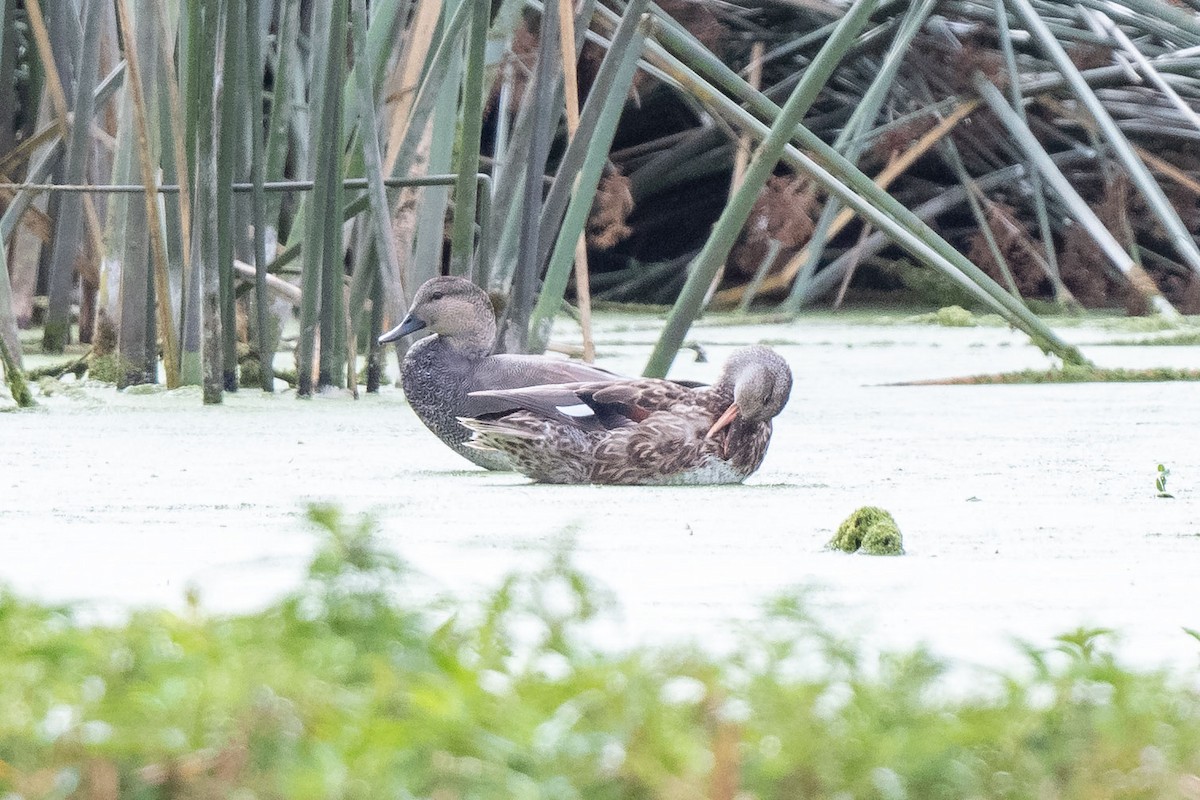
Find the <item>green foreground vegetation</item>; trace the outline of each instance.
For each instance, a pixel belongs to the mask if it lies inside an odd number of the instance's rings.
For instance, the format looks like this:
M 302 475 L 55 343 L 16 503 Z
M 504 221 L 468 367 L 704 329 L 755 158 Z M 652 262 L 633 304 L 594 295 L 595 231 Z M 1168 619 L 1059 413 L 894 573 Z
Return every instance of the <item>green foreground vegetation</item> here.
M 1026 647 L 1023 668 L 982 677 L 977 692 L 947 692 L 944 664 L 922 650 L 870 657 L 813 621 L 800 595 L 775 599 L 726 656 L 680 647 L 602 651 L 589 644 L 588 626 L 604 615 L 610 602 L 561 552 L 543 570 L 511 577 L 479 604 L 418 603 L 404 597 L 415 576 L 376 542 L 371 519 L 348 520 L 332 507 L 309 509 L 322 542 L 300 588 L 258 613 L 220 616 L 204 612 L 196 599 L 184 614 L 142 610 L 116 626 L 89 621 L 83 609 L 46 606 L 0 591 L 0 797 L 17 798 L 211 797 L 650 798 L 990 797 L 1087 798 L 1194 797 L 1200 780 L 1200 698 L 1194 675 L 1123 667 L 1105 647 L 1108 631 L 1080 629 L 1045 649 Z

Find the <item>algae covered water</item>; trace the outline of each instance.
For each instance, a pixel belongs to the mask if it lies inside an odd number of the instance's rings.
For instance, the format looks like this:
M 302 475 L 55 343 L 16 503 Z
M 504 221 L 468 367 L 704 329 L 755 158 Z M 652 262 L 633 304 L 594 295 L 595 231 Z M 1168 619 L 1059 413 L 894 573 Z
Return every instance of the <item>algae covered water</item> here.
M 1013 637 L 1038 642 L 1085 624 L 1116 628 L 1134 661 L 1195 663 L 1196 644 L 1181 628 L 1200 628 L 1193 592 L 1200 559 L 1200 441 L 1196 423 L 1200 383 L 1153 383 L 999 386 L 887 386 L 894 382 L 1045 367 L 1050 360 L 1006 328 L 857 324 L 817 319 L 786 326 L 704 326 L 693 331 L 709 362 L 677 361 L 672 376 L 710 380 L 732 347 L 766 340 L 789 359 L 797 380 L 763 467 L 743 487 L 540 487 L 515 474 L 487 473 L 462 460 L 421 427 L 395 388 L 357 401 L 340 394 L 307 401 L 243 390 L 218 408 L 203 408 L 193 390 L 131 395 L 100 386 L 69 386 L 39 396 L 40 410 L 0 415 L 0 582 L 44 599 L 92 601 L 102 611 L 152 604 L 182 606 L 189 591 L 215 610 L 259 607 L 297 582 L 315 544 L 302 523 L 304 505 L 314 499 L 377 515 L 385 539 L 416 568 L 415 591 L 469 595 L 495 585 L 507 571 L 543 564 L 546 552 L 568 544 L 579 567 L 613 590 L 623 616 L 596 635 L 614 642 L 698 640 L 721 648 L 724 621 L 753 617 L 766 596 L 803 586 L 827 622 L 882 648 L 927 643 L 936 653 L 984 664 L 1011 658 Z M 1099 366 L 1200 368 L 1200 346 L 1108 346 L 1139 337 L 1091 324 L 1065 330 Z M 881 559 L 830 551 L 825 546 L 850 512 L 869 504 L 891 512 L 904 536 L 905 556 Z M 657 323 L 621 318 L 601 326 L 600 362 L 633 374 L 644 364 Z M 1171 468 L 1171 500 L 1155 496 L 1159 463 Z

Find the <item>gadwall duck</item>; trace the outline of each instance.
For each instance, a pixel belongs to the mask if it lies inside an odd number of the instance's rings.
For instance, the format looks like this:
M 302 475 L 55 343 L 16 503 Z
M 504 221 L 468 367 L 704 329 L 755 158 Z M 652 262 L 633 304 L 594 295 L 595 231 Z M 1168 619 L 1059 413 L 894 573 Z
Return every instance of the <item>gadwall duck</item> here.
M 465 445 L 472 433 L 458 423 L 457 417 L 472 417 L 485 410 L 471 393 L 487 389 L 508 389 L 566 382 L 611 380 L 617 377 L 613 373 L 585 364 L 540 356 L 491 354 L 497 333 L 494 310 L 486 293 L 468 280 L 457 277 L 436 277 L 421 285 L 403 322 L 379 338 L 381 344 L 427 328 L 435 334 L 419 341 L 408 350 L 401 369 L 401 380 L 406 398 L 420 420 L 448 446 L 471 461 L 488 469 L 505 470 L 512 468 L 507 456 L 500 452 L 478 450 Z
M 537 481 L 549 483 L 684 485 L 740 483 L 761 465 L 771 436 L 772 420 L 787 403 L 793 378 L 786 360 L 767 347 L 751 346 L 734 351 L 713 386 L 691 387 L 656 379 L 584 382 L 509 390 L 475 392 L 475 396 L 490 405 L 486 413 L 460 422 L 475 433 L 468 446 L 487 452 L 500 452 L 510 457 L 516 469 Z

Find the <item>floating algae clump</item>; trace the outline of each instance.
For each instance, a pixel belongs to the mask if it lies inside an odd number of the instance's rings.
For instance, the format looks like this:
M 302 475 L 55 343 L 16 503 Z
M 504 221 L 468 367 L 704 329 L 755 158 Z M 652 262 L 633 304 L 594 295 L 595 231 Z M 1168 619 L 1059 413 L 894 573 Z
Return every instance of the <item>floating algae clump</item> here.
M 898 555 L 903 554 L 902 536 L 894 519 L 890 513 L 878 507 L 866 506 L 856 510 L 841 524 L 828 546 L 850 553 L 861 551 L 873 555 Z
M 973 327 L 977 325 L 977 321 L 973 313 L 958 305 L 953 305 L 938 309 L 933 315 L 933 321 L 937 324 L 946 327 Z
M 980 319 L 970 311 L 958 305 L 953 305 L 940 308 L 937 311 L 906 318 L 903 322 L 911 323 L 937 325 L 944 327 L 974 327 L 980 324 Z

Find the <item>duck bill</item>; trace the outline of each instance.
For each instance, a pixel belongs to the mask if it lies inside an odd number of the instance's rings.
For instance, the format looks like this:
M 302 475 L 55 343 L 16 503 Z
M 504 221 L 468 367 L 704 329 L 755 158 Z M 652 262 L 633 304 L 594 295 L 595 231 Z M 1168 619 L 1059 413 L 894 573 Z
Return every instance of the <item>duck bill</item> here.
M 377 342 L 384 344 L 395 341 L 409 334 L 425 328 L 427 323 L 409 313 L 401 323 L 401 324 L 379 337 Z
M 708 431 L 705 438 L 711 438 L 725 428 L 737 418 L 739 414 L 739 409 L 736 403 L 732 403 L 720 417 L 716 421 Z

